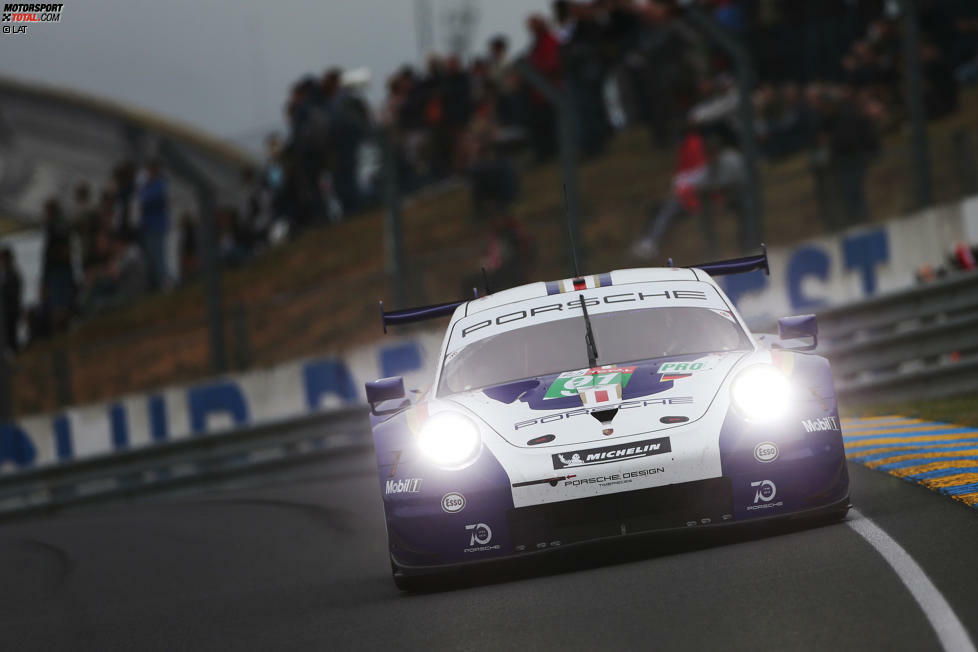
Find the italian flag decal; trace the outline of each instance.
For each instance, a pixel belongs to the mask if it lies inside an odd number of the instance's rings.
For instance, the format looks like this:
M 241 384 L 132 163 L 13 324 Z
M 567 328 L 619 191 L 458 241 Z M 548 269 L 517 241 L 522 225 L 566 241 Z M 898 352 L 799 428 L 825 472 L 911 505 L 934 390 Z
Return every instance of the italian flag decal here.
M 673 381 L 681 379 L 687 378 L 693 374 L 686 373 L 668 373 L 661 376 L 660 380 L 664 382 L 667 381 Z
M 617 402 L 621 400 L 622 394 L 622 386 L 620 383 L 604 386 L 600 388 L 592 387 L 578 389 L 578 391 L 584 406 L 593 406 Z

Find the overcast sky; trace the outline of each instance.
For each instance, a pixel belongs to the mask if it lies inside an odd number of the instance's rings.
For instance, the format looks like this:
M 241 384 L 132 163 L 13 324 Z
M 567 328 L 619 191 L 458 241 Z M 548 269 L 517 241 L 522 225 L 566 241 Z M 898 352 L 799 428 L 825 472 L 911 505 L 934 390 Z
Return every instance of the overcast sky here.
M 381 99 L 385 77 L 403 62 L 419 63 L 415 23 L 415 0 L 111 0 L 66 0 L 61 23 L 30 26 L 28 35 L 0 35 L 0 75 L 74 88 L 152 110 L 230 140 L 252 142 L 269 127 L 281 125 L 282 106 L 289 84 L 305 72 L 321 73 L 328 66 L 369 68 L 373 76 L 369 96 L 373 104 Z M 498 32 L 506 33 L 517 50 L 525 45 L 524 18 L 532 11 L 548 12 L 549 0 L 468 0 L 479 11 L 474 50 L 483 51 L 487 38 Z M 445 15 L 466 0 L 427 0 L 434 18 L 432 22 L 436 49 L 445 48 Z

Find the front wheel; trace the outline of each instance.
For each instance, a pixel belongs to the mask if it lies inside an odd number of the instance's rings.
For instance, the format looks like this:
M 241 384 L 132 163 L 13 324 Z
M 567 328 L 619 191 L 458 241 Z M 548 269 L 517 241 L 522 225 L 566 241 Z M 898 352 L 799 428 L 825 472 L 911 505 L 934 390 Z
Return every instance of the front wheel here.
M 399 590 L 412 593 L 417 592 L 423 592 L 432 588 L 432 578 L 425 576 L 415 576 L 405 575 L 394 562 L 392 557 L 391 562 L 392 578 L 395 585 Z
M 845 519 L 852 506 L 847 497 L 847 498 L 844 504 L 829 512 L 829 518 L 833 521 L 841 521 Z
M 816 512 L 799 517 L 799 520 L 808 522 L 814 525 L 826 525 L 843 521 L 846 517 L 848 512 L 852 506 L 847 495 L 845 500 L 822 509 Z

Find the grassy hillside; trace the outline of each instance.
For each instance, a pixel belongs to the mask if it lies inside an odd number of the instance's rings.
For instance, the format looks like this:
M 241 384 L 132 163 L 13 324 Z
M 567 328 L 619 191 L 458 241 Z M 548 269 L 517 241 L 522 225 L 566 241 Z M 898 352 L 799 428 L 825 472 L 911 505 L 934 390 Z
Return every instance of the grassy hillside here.
M 842 406 L 841 412 L 844 417 L 862 417 L 895 415 L 969 426 L 978 427 L 978 394 L 972 393 L 964 395 L 939 399 L 932 399 L 899 403 L 887 403 L 874 405 Z
M 340 224 L 307 233 L 293 243 L 268 253 L 246 269 L 226 271 L 223 282 L 231 363 L 265 366 L 301 356 L 333 353 L 381 337 L 376 299 L 393 297 L 384 266 L 383 212 L 377 211 Z M 15 404 L 18 415 L 56 408 L 66 389 L 72 403 L 84 403 L 209 375 L 208 343 L 202 287 L 197 283 L 87 322 L 68 335 L 32 346 L 15 361 Z M 581 231 L 588 257 L 587 273 L 665 261 L 635 261 L 628 252 L 656 200 L 666 193 L 672 168 L 672 152 L 654 150 L 645 132 L 632 128 L 617 135 L 603 158 L 581 164 L 579 172 L 583 207 Z M 457 299 L 462 277 L 477 272 L 484 244 L 484 228 L 472 222 L 467 190 L 460 185 L 454 189 L 414 197 L 404 203 L 404 230 L 409 268 L 408 285 L 415 303 Z M 767 243 L 775 247 L 821 234 L 807 155 L 802 155 L 763 169 Z M 533 277 L 544 280 L 568 276 L 564 255 L 563 201 L 558 165 L 552 164 L 525 169 L 522 180 L 523 193 L 515 211 L 537 240 L 538 254 Z M 894 134 L 885 142 L 885 152 L 873 165 L 867 183 L 872 217 L 879 222 L 906 213 L 912 205 L 906 134 Z M 960 196 L 962 188 L 952 154 L 952 134 L 966 127 L 974 144 L 978 137 L 978 97 L 970 92 L 959 115 L 931 126 L 935 189 L 939 202 Z M 696 218 L 679 221 L 664 241 L 664 251 L 682 265 L 701 261 L 705 254 Z M 735 217 L 719 214 L 715 219 L 721 255 L 737 255 Z M 56 363 L 60 351 L 68 365 Z

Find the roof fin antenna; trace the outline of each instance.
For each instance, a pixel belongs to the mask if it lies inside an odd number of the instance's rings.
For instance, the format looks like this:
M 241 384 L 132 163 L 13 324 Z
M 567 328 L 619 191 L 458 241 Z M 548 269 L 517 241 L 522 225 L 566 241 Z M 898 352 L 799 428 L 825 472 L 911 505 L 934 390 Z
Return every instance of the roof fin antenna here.
M 576 249 L 576 245 L 571 227 L 569 212 L 569 207 L 567 195 L 566 183 L 563 184 L 563 192 L 565 207 L 565 220 L 567 227 L 574 267 L 575 278 L 581 278 L 581 273 L 579 267 L 578 259 Z
M 485 287 L 486 291 L 486 296 L 492 294 L 492 291 L 490 285 L 488 276 L 484 265 L 481 269 L 483 277 Z
M 589 368 L 595 368 L 597 365 L 598 352 L 589 315 L 587 308 L 585 299 L 583 294 L 579 294 L 580 301 L 586 328 L 586 345 L 588 357 Z

